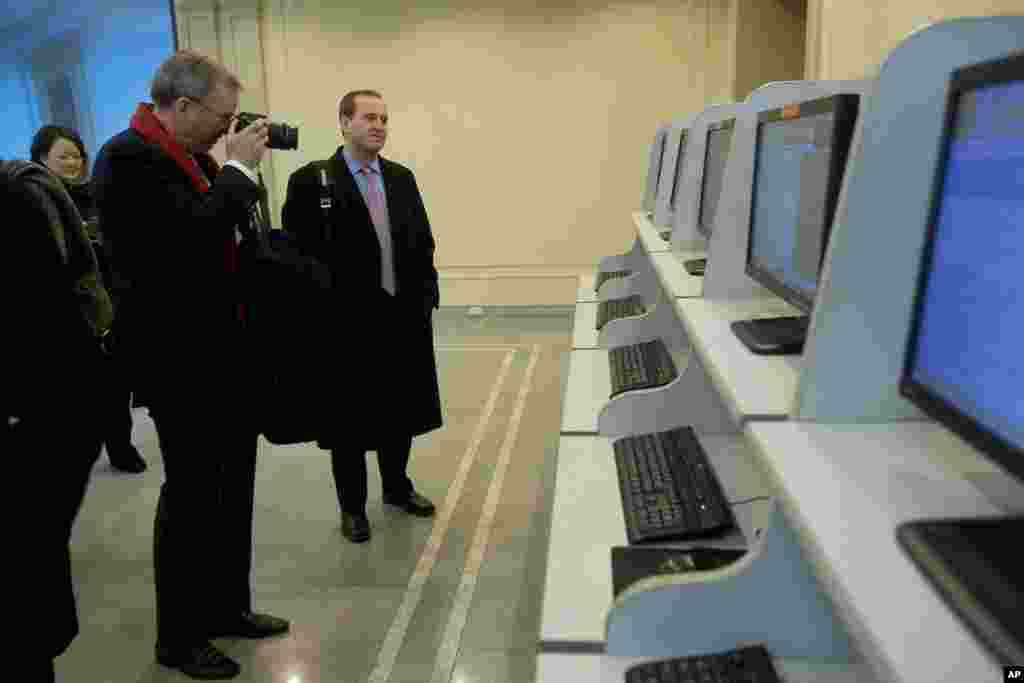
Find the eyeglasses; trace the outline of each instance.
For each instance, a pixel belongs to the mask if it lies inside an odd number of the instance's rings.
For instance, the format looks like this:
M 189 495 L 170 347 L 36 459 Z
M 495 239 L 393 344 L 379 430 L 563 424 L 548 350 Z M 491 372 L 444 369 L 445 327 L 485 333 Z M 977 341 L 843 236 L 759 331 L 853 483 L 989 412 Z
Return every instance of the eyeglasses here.
M 230 113 L 220 113 L 209 107 L 198 100 L 191 98 L 185 98 L 196 104 L 203 109 L 216 116 L 225 126 L 229 126 L 236 117 L 236 114 Z

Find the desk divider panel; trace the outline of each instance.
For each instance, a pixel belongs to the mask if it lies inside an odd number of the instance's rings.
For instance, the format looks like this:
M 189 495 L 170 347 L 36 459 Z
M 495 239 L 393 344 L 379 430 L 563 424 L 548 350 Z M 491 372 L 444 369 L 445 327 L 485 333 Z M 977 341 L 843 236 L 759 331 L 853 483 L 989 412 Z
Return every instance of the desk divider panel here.
M 644 297 L 646 312 L 641 315 L 608 321 L 598 333 L 598 347 L 608 349 L 636 344 L 657 339 L 663 339 L 669 348 L 688 349 L 689 345 L 683 325 L 676 315 L 674 304 L 669 295 L 659 284 L 655 277 L 648 292 L 633 292 Z
M 619 437 L 667 431 L 682 426 L 691 426 L 701 434 L 736 434 L 738 429 L 708 378 L 697 354 L 691 350 L 684 356 L 678 352 L 673 353 L 679 376 L 667 385 L 656 389 L 629 392 L 610 399 L 599 411 L 597 421 L 599 434 L 611 437 Z
M 627 270 L 633 270 L 643 263 L 642 259 L 646 258 L 643 247 L 638 238 L 637 238 L 628 252 L 621 254 L 617 254 L 604 257 L 600 260 L 597 270 L 597 274 L 604 272 L 613 272 Z M 602 286 L 599 293 L 610 283 L 607 280 Z M 635 220 L 644 220 L 637 214 L 635 214 Z
M 711 106 L 696 116 L 690 126 L 686 158 L 678 192 L 678 200 L 674 220 L 671 242 L 673 249 L 703 247 L 706 239 L 697 232 L 697 227 L 704 169 L 707 131 L 709 125 L 734 117 L 746 106 L 742 103 Z
M 742 110 L 737 113 L 735 126 L 711 238 L 703 294 L 706 299 L 737 299 L 773 296 L 745 274 L 745 267 L 750 218 L 757 117 L 757 113 L 790 104 L 846 92 L 863 93 L 867 88 L 867 81 L 792 81 L 769 83 L 758 88 L 749 95 Z
M 881 67 L 873 95 L 865 104 L 859 118 L 860 142 L 850 160 L 821 277 L 821 283 L 804 356 L 805 363 L 795 397 L 794 418 L 829 423 L 872 422 L 924 419 L 922 414 L 898 393 L 898 380 L 903 366 L 918 272 L 929 215 L 934 176 L 938 160 L 951 72 L 959 67 L 996 58 L 1024 49 L 1024 16 L 954 19 L 917 32 L 893 50 Z M 851 351 L 856 351 L 856 362 L 851 362 Z
M 645 589 L 625 592 L 616 599 L 606 619 L 607 642 L 606 653 L 613 655 L 677 657 L 724 651 L 749 643 L 763 643 L 773 656 L 824 659 L 847 659 L 853 657 L 848 632 L 837 619 L 832 604 L 821 588 L 792 531 L 775 501 L 769 523 L 744 557 L 733 564 L 716 571 L 667 576 L 659 588 L 649 587 L 655 580 L 645 581 Z
M 652 306 L 656 296 L 654 289 L 657 284 L 657 276 L 649 256 L 643 249 L 641 241 L 637 239 L 637 243 L 640 247 L 641 256 L 635 259 L 630 269 L 633 273 L 628 276 L 619 278 L 609 281 L 602 286 L 598 296 L 600 301 L 618 300 L 631 296 L 640 296 L 647 307 Z

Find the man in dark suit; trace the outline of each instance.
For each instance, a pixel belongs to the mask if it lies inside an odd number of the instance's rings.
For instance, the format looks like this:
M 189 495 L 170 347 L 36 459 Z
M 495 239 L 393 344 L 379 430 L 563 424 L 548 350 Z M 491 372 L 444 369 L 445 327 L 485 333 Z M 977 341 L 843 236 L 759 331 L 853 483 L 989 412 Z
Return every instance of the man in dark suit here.
M 237 245 L 239 226 L 246 226 L 260 191 L 255 170 L 266 150 L 267 130 L 263 121 L 229 134 L 242 84 L 221 65 L 195 52 L 182 51 L 165 60 L 154 77 L 151 92 L 154 104 L 140 104 L 127 129 L 107 142 L 98 155 L 94 175 L 100 219 L 110 244 L 111 265 L 124 285 L 119 323 L 120 348 L 148 405 L 159 436 L 165 476 L 157 506 L 154 537 L 158 661 L 196 678 L 229 678 L 239 674 L 239 666 L 209 642 L 215 637 L 263 637 L 287 631 L 287 621 L 251 611 L 252 524 L 257 431 L 249 416 L 244 314 L 238 302 Z M 226 134 L 227 163 L 220 170 L 208 151 Z
M 435 243 L 417 183 L 411 170 L 378 155 L 385 144 L 389 121 L 386 104 L 378 91 L 362 90 L 348 93 L 341 99 L 339 117 L 344 144 L 327 163 L 333 183 L 332 192 L 317 163 L 304 166 L 290 176 L 282 222 L 309 253 L 327 264 L 332 271 L 336 308 L 323 313 L 336 319 L 334 330 L 325 364 L 326 379 L 320 386 L 324 404 L 342 406 L 318 443 L 329 449 L 345 537 L 356 543 L 370 540 L 370 529 L 366 513 L 367 489 L 366 450 L 377 450 L 384 502 L 415 516 L 432 517 L 435 506 L 416 491 L 406 473 L 413 437 L 441 427 L 442 419 L 433 343 L 432 310 L 439 305 L 438 275 L 433 263 Z

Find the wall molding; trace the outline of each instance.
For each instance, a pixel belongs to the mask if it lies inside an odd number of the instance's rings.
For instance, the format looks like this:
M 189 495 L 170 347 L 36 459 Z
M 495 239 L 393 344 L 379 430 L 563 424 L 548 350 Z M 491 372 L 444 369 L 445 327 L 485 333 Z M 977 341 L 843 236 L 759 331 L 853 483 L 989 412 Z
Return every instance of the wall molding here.
M 485 280 L 508 279 L 561 279 L 578 278 L 594 272 L 596 267 L 592 265 L 568 266 L 524 266 L 484 266 L 480 267 L 472 266 L 461 266 L 439 267 L 438 272 L 439 278 L 443 280 Z

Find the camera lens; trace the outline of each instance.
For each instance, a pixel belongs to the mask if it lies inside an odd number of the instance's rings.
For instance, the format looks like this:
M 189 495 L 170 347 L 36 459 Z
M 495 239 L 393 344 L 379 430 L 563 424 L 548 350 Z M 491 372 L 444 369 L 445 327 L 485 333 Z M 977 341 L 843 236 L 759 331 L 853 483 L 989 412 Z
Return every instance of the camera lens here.
M 298 129 L 283 123 L 268 123 L 268 138 L 266 147 L 270 149 L 285 150 L 294 150 L 298 148 Z M 264 115 L 248 112 L 241 112 L 236 116 L 239 131 L 260 118 L 268 118 Z
M 294 150 L 298 148 L 298 129 L 282 123 L 280 124 L 271 123 L 268 127 L 268 134 L 267 149 Z

